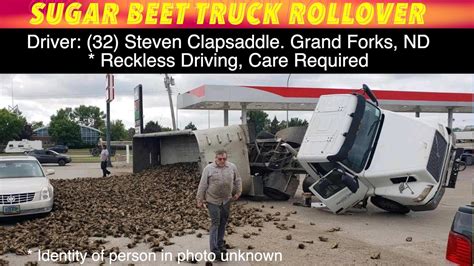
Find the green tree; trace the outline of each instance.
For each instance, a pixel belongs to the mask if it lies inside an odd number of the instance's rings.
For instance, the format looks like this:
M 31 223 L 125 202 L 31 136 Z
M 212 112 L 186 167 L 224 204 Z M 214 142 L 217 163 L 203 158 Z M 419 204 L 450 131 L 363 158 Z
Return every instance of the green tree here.
M 270 123 L 266 129 L 268 131 L 273 134 L 274 134 L 283 128 L 281 125 L 280 121 L 274 116 L 273 120 Z
M 248 123 L 252 123 L 255 125 L 256 133 L 257 134 L 267 128 L 270 123 L 270 121 L 268 118 L 268 114 L 263 111 L 259 110 L 257 110 L 247 111 Z
M 289 127 L 306 126 L 308 126 L 308 121 L 307 123 L 306 119 L 302 120 L 298 118 L 291 118 L 289 122 Z
M 172 131 L 172 129 L 168 127 L 161 126 L 157 121 L 150 121 L 145 125 L 144 132 L 145 133 L 162 132 L 168 131 Z
M 80 147 L 82 143 L 81 136 L 80 127 L 73 119 L 72 112 L 72 108 L 65 108 L 57 111 L 56 115 L 51 115 L 51 120 L 48 131 L 50 136 L 52 140 L 58 144 L 63 144 L 67 145 L 71 147 Z
M 35 130 L 39 128 L 44 127 L 43 121 L 33 121 L 32 123 L 31 121 L 31 126 L 33 130 Z
M 33 130 L 31 124 L 26 123 L 26 119 L 22 130 L 20 133 L 18 138 L 19 140 L 24 139 L 31 139 L 31 138 L 33 134 Z
M 18 138 L 26 122 L 24 118 L 18 115 L 11 113 L 7 109 L 3 108 L 4 109 L 0 109 L 0 144 L 6 144 L 7 142 Z
M 120 120 L 113 120 L 115 121 L 111 121 L 110 130 L 111 128 L 110 134 L 111 140 L 114 141 L 119 141 L 126 140 L 128 134 L 122 121 Z
M 63 144 L 72 147 L 80 147 L 82 143 L 80 130 L 80 126 L 73 121 L 65 119 L 57 119 L 55 120 L 51 120 L 50 125 L 48 131 L 50 136 L 53 141 L 59 144 Z
M 191 122 L 190 122 L 185 126 L 184 130 L 185 129 L 197 130 L 197 127 Z
M 136 133 L 135 128 L 132 127 L 128 129 L 127 132 L 127 140 L 133 140 L 133 137 L 135 134 Z
M 54 116 L 54 119 L 64 119 L 72 121 L 76 120 L 75 119 L 75 118 L 72 108 L 68 107 L 66 108 L 57 110 L 57 111 L 56 115 L 51 116 L 51 118 L 52 120 Z
M 100 110 L 100 108 L 96 106 L 91 106 L 80 105 L 80 106 L 75 108 L 73 111 L 73 120 L 82 125 L 88 126 L 104 131 L 105 125 L 105 120 L 106 116 L 104 112 Z
M 162 129 L 158 122 L 153 121 L 149 121 L 145 126 L 144 129 L 144 133 L 162 132 Z

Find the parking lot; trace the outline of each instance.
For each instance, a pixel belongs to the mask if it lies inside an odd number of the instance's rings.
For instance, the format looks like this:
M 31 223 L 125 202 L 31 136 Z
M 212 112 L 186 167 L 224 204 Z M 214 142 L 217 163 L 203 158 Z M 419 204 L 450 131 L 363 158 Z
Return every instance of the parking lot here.
M 445 253 L 448 234 L 453 216 L 458 207 L 472 201 L 472 177 L 474 173 L 474 167 L 470 167 L 459 175 L 456 190 L 448 189 L 442 201 L 436 210 L 425 212 L 411 212 L 406 215 L 397 215 L 382 211 L 370 204 L 366 210 L 355 209 L 342 215 L 335 215 L 325 210 L 295 206 L 292 202 L 302 202 L 301 191 L 297 191 L 297 196 L 288 202 L 263 201 L 258 202 L 242 199 L 235 203 L 245 208 L 259 208 L 264 213 L 275 215 L 278 211 L 282 219 L 289 228 L 280 228 L 273 222 L 264 223 L 262 228 L 252 227 L 248 225 L 235 228 L 235 233 L 226 237 L 227 241 L 233 246 L 233 250 L 257 252 L 281 252 L 284 260 L 275 263 L 282 265 L 295 264 L 305 265 L 326 264 L 350 264 L 445 265 Z M 45 169 L 53 169 L 57 172 L 52 179 L 70 179 L 78 177 L 101 177 L 101 172 L 98 164 L 90 164 L 73 163 L 67 166 L 45 165 Z M 208 235 L 206 230 L 197 230 L 203 234 L 201 239 L 194 234 L 172 237 L 173 245 L 165 246 L 164 250 L 175 255 L 186 250 L 201 252 L 208 248 Z M 150 252 L 148 243 L 140 243 L 128 249 L 130 238 L 106 236 L 106 247 L 118 247 L 125 252 Z M 31 255 L 20 256 L 10 253 L 2 254 L 0 258 L 9 261 L 11 266 L 39 260 L 35 248 Z M 117 164 L 111 171 L 117 175 L 125 175 L 131 172 L 131 167 Z M 242 265 L 257 264 L 253 262 L 229 262 L 218 264 L 233 265 Z M 173 260 L 158 263 L 162 265 L 173 265 L 177 263 Z M 15 227 L 10 223 L 1 223 L 1 227 Z M 98 265 L 88 258 L 85 264 Z M 260 262 L 258 264 L 271 265 L 276 262 Z M 149 265 L 149 262 L 135 263 L 137 265 Z M 298 244 L 304 244 L 304 249 L 298 248 Z M 246 233 L 250 234 L 250 238 L 242 237 Z M 341 228 L 334 232 L 333 228 Z M 287 239 L 291 234 L 291 240 Z

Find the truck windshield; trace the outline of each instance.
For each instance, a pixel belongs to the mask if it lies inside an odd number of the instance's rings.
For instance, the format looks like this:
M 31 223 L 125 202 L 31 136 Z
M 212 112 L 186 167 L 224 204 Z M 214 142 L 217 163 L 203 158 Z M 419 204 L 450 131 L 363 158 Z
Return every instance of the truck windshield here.
M 365 107 L 364 114 L 360 123 L 354 143 L 352 147 L 349 151 L 346 159 L 342 161 L 343 164 L 357 173 L 361 172 L 366 164 L 371 151 L 373 142 L 377 132 L 381 118 L 381 111 L 375 106 L 369 102 L 366 102 Z
M 0 162 L 0 178 L 11 178 L 32 177 L 44 177 L 43 171 L 41 169 L 39 165 L 36 161 L 7 161 L 3 162 Z

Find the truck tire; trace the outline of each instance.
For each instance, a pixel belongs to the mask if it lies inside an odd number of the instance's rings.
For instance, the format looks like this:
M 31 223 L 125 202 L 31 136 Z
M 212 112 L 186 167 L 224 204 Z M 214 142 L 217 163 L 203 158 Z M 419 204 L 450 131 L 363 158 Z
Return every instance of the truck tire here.
M 66 164 L 65 160 L 62 159 L 58 161 L 59 166 L 65 166 Z
M 302 187 L 303 191 L 303 192 L 310 193 L 312 192 L 309 189 L 310 186 L 314 184 L 314 183 L 318 180 L 309 175 L 307 175 L 303 181 Z
M 465 163 L 468 167 L 469 166 L 473 165 L 473 160 L 472 156 L 466 156 L 465 159 Z
M 405 214 L 411 211 L 410 210 L 409 208 L 398 203 L 380 196 L 374 196 L 370 199 L 372 204 L 373 204 L 379 208 L 389 212 L 401 214 Z

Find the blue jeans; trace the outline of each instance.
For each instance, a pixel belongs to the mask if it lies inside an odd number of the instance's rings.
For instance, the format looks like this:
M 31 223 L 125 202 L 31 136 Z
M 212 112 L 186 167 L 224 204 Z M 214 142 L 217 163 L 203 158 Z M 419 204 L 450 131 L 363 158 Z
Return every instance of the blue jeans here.
M 103 177 L 106 177 L 106 175 L 111 173 L 111 172 L 107 170 L 107 161 L 101 161 L 101 168 L 103 173 Z
M 210 250 L 216 254 L 216 255 L 220 253 L 223 248 L 224 250 L 224 239 L 225 231 L 230 211 L 230 200 L 226 204 L 219 205 L 208 203 L 207 205 L 209 213 L 211 220 L 211 224 L 209 232 L 210 232 Z

